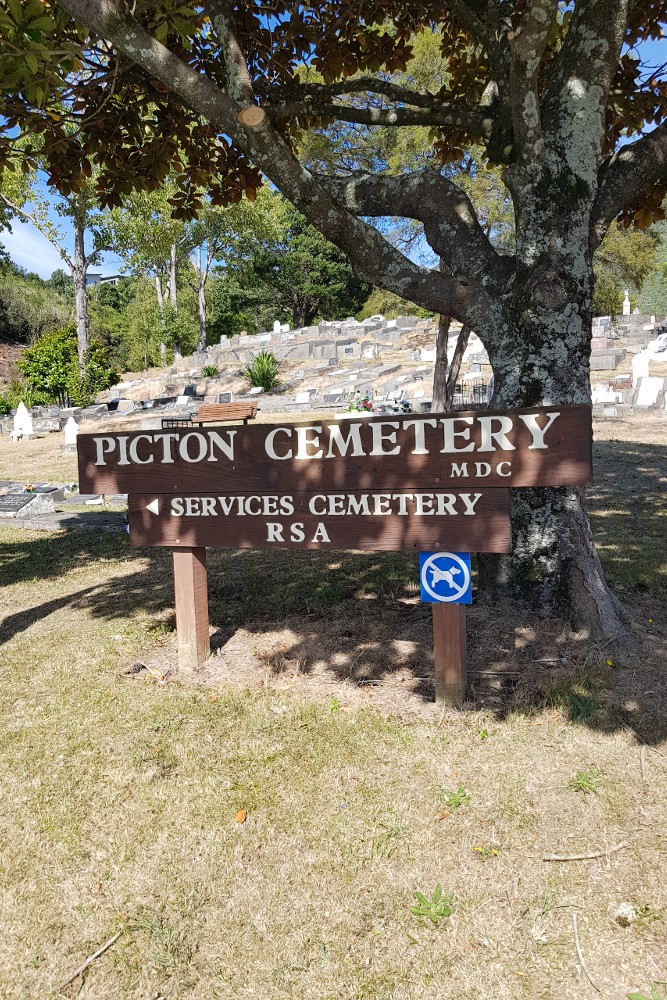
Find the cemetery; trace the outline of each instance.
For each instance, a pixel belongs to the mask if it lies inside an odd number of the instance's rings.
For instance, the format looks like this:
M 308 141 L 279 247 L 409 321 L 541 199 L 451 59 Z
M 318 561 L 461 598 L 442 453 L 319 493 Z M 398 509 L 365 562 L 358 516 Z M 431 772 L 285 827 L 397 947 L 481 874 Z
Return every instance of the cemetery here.
M 1 0 L 0 26 L 0 997 L 32 1000 L 667 1000 L 667 94 L 664 5 L 576 0 L 572 3 L 254 3 L 79 0 Z

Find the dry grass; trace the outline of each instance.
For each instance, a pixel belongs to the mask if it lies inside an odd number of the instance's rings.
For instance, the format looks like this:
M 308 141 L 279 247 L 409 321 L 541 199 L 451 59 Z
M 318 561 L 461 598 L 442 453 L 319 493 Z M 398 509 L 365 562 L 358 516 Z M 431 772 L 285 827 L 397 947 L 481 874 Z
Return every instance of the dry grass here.
M 626 591 L 642 655 L 620 661 L 614 650 L 596 650 L 581 637 L 473 608 L 475 699 L 463 713 L 442 714 L 430 705 L 429 613 L 417 605 L 411 555 L 211 553 L 211 616 L 218 650 L 198 688 L 157 683 L 132 663 L 173 663 L 172 600 L 168 552 L 130 550 L 125 536 L 97 533 L 46 536 L 0 527 L 0 995 L 11 1000 L 40 1000 L 122 926 L 124 934 L 61 996 L 95 1000 L 211 1000 L 306 998 L 364 1000 L 573 1000 L 593 994 L 577 961 L 570 916 L 576 906 L 585 963 L 609 1000 L 667 978 L 667 876 L 664 863 L 667 805 L 667 634 L 661 566 L 644 531 L 656 514 L 647 508 L 636 542 L 649 582 Z M 660 427 L 651 445 L 634 426 L 607 450 L 600 427 L 596 512 L 605 525 L 609 570 L 627 504 L 661 489 Z M 453 898 L 453 914 L 434 924 L 411 914 L 417 890 L 430 898 L 439 883 Z M 586 862 L 544 863 L 542 855 L 612 848 L 625 839 L 628 848 Z M 570 787 L 579 772 L 600 771 L 599 787 L 587 795 Z M 638 919 L 624 928 L 614 918 L 620 903 L 633 902 Z M 445 812 L 446 792 L 468 791 L 471 801 Z M 619 482 L 632 468 L 649 470 L 625 490 Z M 612 492 L 621 515 L 602 516 Z M 240 808 L 248 810 L 246 823 L 234 822 Z M 15 454 L 1 441 L 0 458 Z

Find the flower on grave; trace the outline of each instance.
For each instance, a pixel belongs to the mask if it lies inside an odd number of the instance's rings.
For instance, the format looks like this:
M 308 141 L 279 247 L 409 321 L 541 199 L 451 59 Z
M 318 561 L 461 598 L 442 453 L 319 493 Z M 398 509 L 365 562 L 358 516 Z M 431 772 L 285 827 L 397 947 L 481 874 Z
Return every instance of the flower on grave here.
M 609 666 L 613 666 L 613 660 L 609 659 L 606 660 L 606 665 Z

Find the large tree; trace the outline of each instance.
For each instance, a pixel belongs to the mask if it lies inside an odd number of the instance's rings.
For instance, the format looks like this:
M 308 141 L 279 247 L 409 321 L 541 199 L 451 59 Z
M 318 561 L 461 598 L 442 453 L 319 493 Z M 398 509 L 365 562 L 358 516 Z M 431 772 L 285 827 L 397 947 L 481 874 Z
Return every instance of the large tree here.
M 74 185 L 90 157 L 103 165 L 101 189 L 110 204 L 136 185 L 154 184 L 176 168 L 181 194 L 173 207 L 182 214 L 197 210 L 205 186 L 214 202 L 227 203 L 257 190 L 262 172 L 373 283 L 475 329 L 487 347 L 495 374 L 495 404 L 502 406 L 588 402 L 594 252 L 614 218 L 648 223 L 659 213 L 667 177 L 666 85 L 663 71 L 643 66 L 637 52 L 643 41 L 659 38 L 666 15 L 664 0 L 520 0 L 364 0 L 309 3 L 153 0 L 131 5 L 121 0 L 2 1 L 0 29 L 7 52 L 2 112 L 11 127 L 40 128 L 59 156 L 53 162 L 58 184 Z M 512 556 L 484 568 L 485 581 L 556 611 L 571 613 L 610 636 L 620 630 L 619 609 L 605 585 L 587 519 L 583 492 L 571 489 L 516 490 L 512 505 L 514 546 Z M 307 169 L 297 155 L 299 135 L 328 121 L 397 128 L 422 124 L 434 130 L 429 166 L 397 176 L 374 170 L 326 175 Z M 515 212 L 515 238 L 512 252 L 499 252 L 482 228 L 470 197 L 443 169 L 444 164 L 463 160 L 474 143 L 488 162 L 499 166 Z M 414 38 L 435 27 L 439 31 L 450 74 L 437 92 L 393 84 L 388 75 L 407 66 Z M 393 246 L 372 221 L 388 215 L 417 220 L 443 269 L 419 266 Z M 80 127 L 72 137 L 50 110 L 66 103 Z M 11 133 L 7 131 L 0 155 L 11 156 Z M 28 51 L 34 70 L 26 74 Z

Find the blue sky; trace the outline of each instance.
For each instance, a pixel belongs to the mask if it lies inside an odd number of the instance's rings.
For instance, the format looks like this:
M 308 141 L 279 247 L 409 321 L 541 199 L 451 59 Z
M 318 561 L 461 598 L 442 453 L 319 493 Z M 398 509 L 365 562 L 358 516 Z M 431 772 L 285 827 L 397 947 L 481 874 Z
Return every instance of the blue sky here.
M 12 224 L 12 233 L 0 230 L 0 243 L 4 244 L 11 257 L 19 265 L 47 279 L 55 269 L 66 267 L 54 246 L 30 224 L 14 220 Z M 667 42 L 663 39 L 657 41 L 650 41 L 641 45 L 641 57 L 644 62 L 655 65 L 667 60 Z M 91 269 L 107 275 L 119 272 L 122 262 L 115 254 L 104 254 L 101 266 Z M 66 250 L 72 251 L 72 243 L 70 239 L 66 243 Z M 62 222 L 53 212 L 53 221 Z

